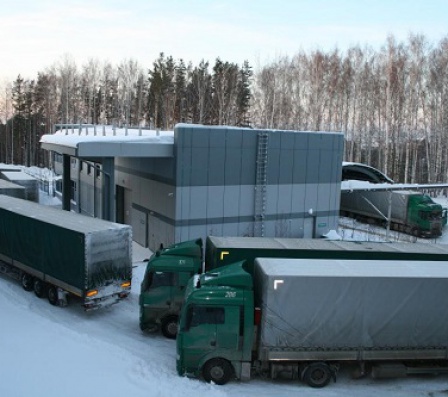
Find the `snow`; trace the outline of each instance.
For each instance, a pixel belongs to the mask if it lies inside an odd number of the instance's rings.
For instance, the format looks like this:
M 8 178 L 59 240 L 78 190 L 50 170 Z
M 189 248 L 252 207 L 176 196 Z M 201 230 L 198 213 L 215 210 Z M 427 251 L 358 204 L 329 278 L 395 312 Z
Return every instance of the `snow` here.
M 84 126 L 81 128 L 68 128 L 59 130 L 53 134 L 43 135 L 40 141 L 42 143 L 59 144 L 75 148 L 79 143 L 88 142 L 136 142 L 159 143 L 174 143 L 174 131 L 165 131 L 130 128 L 116 128 L 112 126 Z
M 243 396 L 248 397 L 295 396 L 302 395 L 319 397 L 356 396 L 364 397 L 391 396 L 397 397 L 420 396 L 440 396 L 448 394 L 448 375 L 413 377 L 403 379 L 375 380 L 370 378 L 352 379 L 348 367 L 340 371 L 337 383 L 332 383 L 324 389 L 312 389 L 298 381 L 273 381 L 266 379 L 254 379 L 249 382 L 231 382 L 224 387 L 178 376 L 175 369 L 176 348 L 175 341 L 169 340 L 158 334 L 143 334 L 138 327 L 139 306 L 138 301 L 140 284 L 151 251 L 134 243 L 133 248 L 134 269 L 132 291 L 127 299 L 107 309 L 86 313 L 73 298 L 67 308 L 53 307 L 44 299 L 38 299 L 33 293 L 24 291 L 18 282 L 0 274 L 0 305 L 2 317 L 0 329 L 0 397 L 28 397 L 33 395 L 51 397 L 77 397 L 84 395 L 99 397 L 117 397 L 121 396 L 144 397 L 195 397 L 203 395 L 209 397 Z M 350 233 L 353 238 L 362 238 L 363 232 L 342 230 L 329 233 L 329 237 L 336 238 Z M 436 243 L 448 243 L 448 236 L 443 236 Z M 53 198 L 48 201 L 55 205 Z

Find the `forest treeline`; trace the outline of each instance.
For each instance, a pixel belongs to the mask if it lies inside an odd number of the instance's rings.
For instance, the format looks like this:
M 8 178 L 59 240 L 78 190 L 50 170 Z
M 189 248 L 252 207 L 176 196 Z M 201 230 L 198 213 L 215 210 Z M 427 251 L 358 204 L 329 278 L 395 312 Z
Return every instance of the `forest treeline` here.
M 127 60 L 116 66 L 93 59 L 80 67 L 69 56 L 38 74 L 35 80 L 24 79 L 19 75 L 0 95 L 3 122 L 0 126 L 0 162 L 48 166 L 48 154 L 38 147 L 40 136 L 51 132 L 54 124 L 63 123 L 112 124 L 118 126 L 140 126 L 171 131 L 178 122 L 276 129 L 341 132 L 345 135 L 344 160 L 367 163 L 382 170 L 398 183 L 446 183 L 448 177 L 448 36 L 436 43 L 429 43 L 423 35 L 410 34 L 406 41 L 399 42 L 391 35 L 379 51 L 369 47 L 354 46 L 345 51 L 302 50 L 292 56 L 281 56 L 255 68 L 247 62 L 240 65 L 217 58 L 213 64 L 203 61 L 195 66 L 162 53 L 149 69 L 145 69 L 134 60 Z

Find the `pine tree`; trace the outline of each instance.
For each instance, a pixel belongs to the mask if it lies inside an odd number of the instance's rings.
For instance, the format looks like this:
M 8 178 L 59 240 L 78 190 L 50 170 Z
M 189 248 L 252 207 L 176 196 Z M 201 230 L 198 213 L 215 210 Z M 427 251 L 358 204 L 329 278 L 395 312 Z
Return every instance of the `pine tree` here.
M 252 95 L 251 94 L 251 81 L 253 74 L 252 69 L 246 60 L 239 72 L 239 75 L 237 91 L 237 100 L 236 125 L 241 126 L 250 126 L 250 119 L 249 110 L 250 108 Z
M 176 96 L 175 103 L 174 116 L 174 120 L 178 122 L 186 122 L 187 109 L 186 108 L 186 90 L 187 92 L 186 83 L 186 67 L 183 60 L 181 59 L 175 69 L 175 90 Z

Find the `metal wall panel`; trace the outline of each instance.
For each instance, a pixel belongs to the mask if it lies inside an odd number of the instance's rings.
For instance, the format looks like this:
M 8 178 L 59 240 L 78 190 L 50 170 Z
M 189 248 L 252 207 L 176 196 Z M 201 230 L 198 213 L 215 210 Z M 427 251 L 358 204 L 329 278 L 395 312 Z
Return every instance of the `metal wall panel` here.
M 262 130 L 230 127 L 211 127 L 182 124 L 175 128 L 174 159 L 116 159 L 116 180 L 118 184 L 132 191 L 132 201 L 156 218 L 148 228 L 149 238 L 179 241 L 214 234 L 252 235 L 253 231 L 258 135 L 261 131 L 268 134 L 267 188 L 266 203 L 265 235 L 285 235 L 289 237 L 302 237 L 304 232 L 304 219 L 310 217 L 308 210 L 313 208 L 316 225 L 325 224 L 322 231 L 332 225 L 337 226 L 340 178 L 342 167 L 343 135 L 330 133 Z M 152 234 L 151 228 L 160 229 Z

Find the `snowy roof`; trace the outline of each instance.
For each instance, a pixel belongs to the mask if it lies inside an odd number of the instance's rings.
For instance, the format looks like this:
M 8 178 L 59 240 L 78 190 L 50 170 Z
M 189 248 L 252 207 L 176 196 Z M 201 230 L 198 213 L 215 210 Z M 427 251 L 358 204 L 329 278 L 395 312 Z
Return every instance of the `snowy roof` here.
M 44 205 L 39 204 L 31 201 L 4 195 L 0 195 L 0 208 L 30 218 L 36 219 L 43 223 L 48 223 L 69 230 L 75 231 L 81 233 L 88 234 L 103 230 L 120 229 L 128 228 L 128 225 L 119 224 L 96 218 Z
M 63 154 L 66 154 L 77 157 L 173 157 L 174 131 L 161 131 L 144 129 L 128 128 L 116 128 L 112 126 L 100 126 L 86 125 L 86 126 L 66 128 L 60 130 L 53 134 L 43 135 L 40 141 L 43 149 L 50 150 Z
M 16 171 L 14 172 L 22 171 L 22 170 L 21 166 L 11 164 L 7 164 L 1 163 L 0 166 L 0 172 L 5 172 L 3 171 L 12 172 Z
M 288 249 L 295 250 L 330 251 L 347 251 L 392 253 L 396 252 L 415 253 L 435 254 L 448 255 L 448 245 L 442 244 L 407 243 L 403 242 L 380 242 L 364 241 L 360 242 L 348 241 L 339 241 L 324 239 L 281 238 L 275 237 L 245 237 L 227 236 L 223 237 L 215 236 L 209 236 L 208 238 L 217 249 L 224 249 L 228 250 L 235 249 L 252 249 L 283 250 Z
M 35 181 L 37 179 L 32 176 L 23 172 L 19 171 L 3 171 L 1 173 L 3 177 L 10 181 L 31 181 L 31 180 Z
M 0 191 L 9 190 L 24 190 L 25 188 L 26 187 L 22 186 L 16 184 L 12 182 L 1 179 L 0 180 Z
M 413 190 L 430 189 L 447 188 L 448 184 L 402 184 L 396 183 L 392 184 L 388 183 L 372 183 L 367 181 L 351 180 L 341 181 L 341 192 L 366 191 L 390 191 L 407 190 L 411 191 Z

